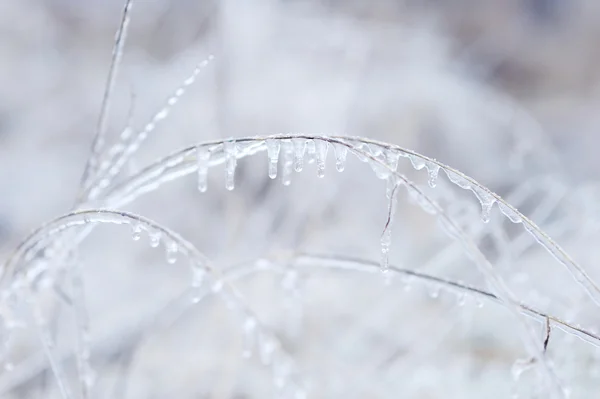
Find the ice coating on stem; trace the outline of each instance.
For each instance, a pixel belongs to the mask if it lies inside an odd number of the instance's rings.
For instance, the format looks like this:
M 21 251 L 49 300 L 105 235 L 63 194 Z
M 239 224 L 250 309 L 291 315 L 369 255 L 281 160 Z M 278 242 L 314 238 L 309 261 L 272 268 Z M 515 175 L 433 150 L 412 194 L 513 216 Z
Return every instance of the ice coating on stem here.
M 316 152 L 317 174 L 318 178 L 323 178 L 325 175 L 325 171 L 326 161 L 328 149 L 328 142 L 323 140 L 316 140 L 315 145 Z
M 237 164 L 237 148 L 235 140 L 230 140 L 223 143 L 223 150 L 225 154 L 226 159 L 225 166 L 225 185 L 226 189 L 230 191 L 234 189 L 235 179 L 235 172 Z
M 345 166 L 347 155 L 348 149 L 345 145 L 339 144 L 334 144 L 333 146 L 335 154 L 336 164 L 336 170 L 339 172 L 343 172 L 345 168 Z
M 463 189 L 471 189 L 471 184 L 467 179 L 455 172 L 450 170 L 445 170 L 445 172 L 449 180 L 454 184 L 458 186 Z
M 501 202 L 498 202 L 498 207 L 502 214 L 504 214 L 511 222 L 516 223 L 520 223 L 523 221 L 521 217 L 518 213 L 505 204 Z
M 397 196 L 399 188 L 399 184 L 393 176 L 390 176 L 389 179 L 394 181 L 392 182 L 393 188 L 391 191 L 390 197 L 388 200 L 388 217 L 380 239 L 381 253 L 381 257 L 380 268 L 383 273 L 389 272 L 389 253 L 391 245 L 391 237 L 393 221 L 396 209 L 397 201 Z
M 268 174 L 270 179 L 275 179 L 277 175 L 278 163 L 279 156 L 280 150 L 280 144 L 279 140 L 275 139 L 268 139 L 266 141 L 268 161 Z
M 207 147 L 203 146 L 198 146 L 196 150 L 197 172 L 197 182 L 198 190 L 203 193 L 207 191 L 208 171 L 209 170 L 210 156 L 211 155 L 210 151 Z
M 292 140 L 293 145 L 294 157 L 294 171 L 298 172 L 302 171 L 304 162 L 304 157 L 306 149 L 306 139 L 302 138 L 296 138 Z
M 290 140 L 283 140 L 281 144 L 281 150 L 283 154 L 282 177 L 282 181 L 283 185 L 288 186 L 291 184 L 291 179 L 293 170 L 294 158 L 294 146 Z

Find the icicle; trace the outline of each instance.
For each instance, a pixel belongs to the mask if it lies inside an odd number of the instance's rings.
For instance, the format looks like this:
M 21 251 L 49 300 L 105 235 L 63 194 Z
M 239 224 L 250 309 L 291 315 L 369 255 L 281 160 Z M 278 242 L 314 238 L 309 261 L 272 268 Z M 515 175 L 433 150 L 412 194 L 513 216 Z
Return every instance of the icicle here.
M 210 156 L 211 155 L 210 151 L 207 147 L 203 146 L 198 146 L 196 150 L 197 164 L 197 180 L 198 190 L 201 192 L 206 192 L 207 188 L 208 172 L 209 168 Z
M 315 141 L 313 140 L 308 140 L 307 143 L 306 147 L 307 155 L 307 161 L 310 165 L 311 164 L 315 163 L 316 159 L 316 148 Z
M 152 248 L 156 248 L 157 247 L 160 245 L 161 236 L 161 232 L 159 231 L 154 231 L 156 232 L 151 232 L 149 235 L 149 239 L 150 245 Z
M 484 223 L 488 223 L 490 220 L 491 209 L 496 201 L 495 197 L 490 193 L 485 190 L 481 189 L 477 187 L 473 187 L 472 189 L 476 196 L 479 200 L 482 208 L 481 218 Z
M 316 153 L 317 171 L 317 176 L 322 179 L 325 175 L 326 160 L 328 149 L 328 142 L 321 140 L 317 140 L 315 144 Z
M 302 171 L 303 167 L 305 151 L 306 151 L 306 139 L 302 138 L 296 138 L 292 139 L 294 150 L 294 171 L 298 172 Z
M 393 189 L 390 195 L 388 202 L 388 218 L 381 236 L 380 242 L 381 248 L 381 257 L 380 268 L 383 273 L 387 273 L 389 270 L 389 253 L 391 245 L 391 235 L 393 222 L 397 201 L 397 194 L 399 186 L 394 177 L 390 175 L 389 179 L 394 179 Z
M 294 147 L 291 141 L 287 140 L 283 140 L 281 146 L 281 150 L 283 153 L 282 178 L 283 185 L 288 186 L 291 184 L 291 180 L 293 168 L 294 158 Z
M 255 332 L 257 323 L 255 319 L 249 316 L 244 323 L 244 327 L 243 328 L 244 332 L 243 343 L 243 349 L 242 356 L 245 358 L 251 358 L 255 341 Z
M 171 242 L 167 244 L 166 251 L 166 259 L 167 263 L 172 264 L 176 263 L 177 259 L 178 250 L 178 244 L 174 242 Z
M 519 216 L 517 212 L 516 212 L 508 206 L 501 202 L 498 202 L 498 206 L 502 214 L 504 214 L 511 222 L 516 223 L 521 223 L 523 219 Z
M 428 161 L 427 163 L 426 161 L 426 167 L 428 171 L 428 184 L 431 188 L 435 188 L 437 184 L 437 179 L 439 174 L 440 166 L 437 164 L 433 162 Z
M 137 224 L 134 224 L 132 227 L 132 239 L 135 241 L 139 241 L 141 237 L 142 229 L 141 225 Z
M 267 139 L 266 142 L 269 166 L 268 171 L 269 178 L 274 179 L 277 177 L 278 161 L 280 150 L 280 144 L 279 140 L 275 139 Z
M 336 161 L 336 170 L 339 172 L 343 172 L 345 168 L 345 166 L 347 155 L 348 148 L 344 145 L 340 144 L 334 144 L 333 148 L 334 148 L 335 155 Z
M 224 148 L 223 150 L 225 154 L 226 158 L 226 162 L 225 169 L 226 170 L 225 185 L 226 189 L 230 191 L 234 189 L 235 177 L 235 171 L 237 164 L 237 149 L 236 144 L 234 140 L 230 140 L 223 143 Z
M 363 144 L 360 144 L 356 146 L 356 155 L 358 159 L 362 162 L 368 162 L 370 159 L 365 155 L 363 154 L 366 152 L 370 152 L 370 150 L 367 146 Z

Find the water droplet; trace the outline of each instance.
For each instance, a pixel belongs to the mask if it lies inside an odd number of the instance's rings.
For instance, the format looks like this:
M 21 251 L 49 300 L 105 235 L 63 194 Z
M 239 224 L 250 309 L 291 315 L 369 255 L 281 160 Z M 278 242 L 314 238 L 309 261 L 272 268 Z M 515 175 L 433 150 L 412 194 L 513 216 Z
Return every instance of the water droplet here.
M 466 294 L 463 292 L 462 292 L 458 294 L 457 303 L 460 308 L 466 304 Z
M 296 138 L 292 140 L 294 149 L 294 171 L 298 172 L 302 171 L 303 167 L 305 150 L 306 150 L 306 139 L 302 138 Z
M 226 189 L 230 191 L 234 189 L 235 177 L 235 171 L 237 164 L 237 148 L 236 144 L 234 140 L 230 140 L 223 143 L 225 156 L 226 156 L 225 173 L 226 171 L 225 184 Z
M 268 172 L 269 178 L 274 179 L 277 177 L 278 161 L 280 150 L 280 144 L 279 140 L 273 139 L 266 140 L 268 160 L 269 165 Z
M 317 172 L 317 176 L 322 179 L 325 175 L 326 160 L 328 149 L 328 142 L 321 140 L 317 140 L 315 144 L 316 152 Z
M 336 170 L 339 172 L 343 172 L 345 168 L 345 165 L 347 156 L 348 148 L 344 145 L 338 143 L 334 145 L 334 149 L 336 161 Z
M 207 147 L 203 146 L 198 146 L 196 150 L 197 168 L 197 180 L 198 190 L 201 192 L 207 192 L 207 185 L 210 156 L 211 155 L 210 151 Z
M 167 244 L 166 251 L 166 259 L 167 263 L 172 264 L 176 263 L 177 259 L 178 250 L 178 244 L 174 242 L 171 242 Z

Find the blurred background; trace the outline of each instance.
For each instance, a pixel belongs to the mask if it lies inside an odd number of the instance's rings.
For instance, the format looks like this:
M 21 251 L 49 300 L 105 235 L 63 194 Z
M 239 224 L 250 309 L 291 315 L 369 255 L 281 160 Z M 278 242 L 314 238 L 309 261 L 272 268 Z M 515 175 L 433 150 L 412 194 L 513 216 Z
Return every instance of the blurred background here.
M 126 167 L 125 176 L 178 149 L 208 140 L 283 133 L 361 136 L 393 143 L 439 160 L 471 176 L 531 217 L 594 277 L 600 274 L 597 262 L 600 119 L 600 3 L 593 0 L 448 0 L 252 0 L 135 0 L 130 29 L 108 122 L 108 144 L 116 143 L 125 126 L 141 129 L 204 58 L 215 55 L 182 99 Z M 343 271 L 320 264 L 290 273 L 289 258 L 295 251 L 352 256 L 379 262 L 379 240 L 387 215 L 385 184 L 353 156 L 342 174 L 335 171 L 332 149 L 325 178 L 317 179 L 313 165 L 294 175 L 290 188 L 268 178 L 266 155 L 260 154 L 239 161 L 234 192 L 225 191 L 222 166 L 210 170 L 208 193 L 199 194 L 193 175 L 171 182 L 125 206 L 180 233 L 224 270 L 242 270 L 234 284 L 293 359 L 301 390 L 290 397 L 329 398 L 546 398 L 534 371 L 515 378 L 514 361 L 528 359 L 509 313 L 501 305 L 468 299 L 412 281 L 395 280 L 387 287 L 378 274 Z M 115 34 L 123 7 L 123 0 L 2 0 L 0 6 L 0 254 L 4 260 L 33 228 L 73 208 L 97 123 Z M 91 320 L 94 398 L 243 398 L 286 397 L 272 380 L 272 370 L 254 357 L 243 359 L 244 323 L 209 289 L 204 300 L 179 315 L 168 306 L 189 284 L 188 268 L 182 258 L 174 266 L 165 262 L 164 252 L 132 239 L 128 228 L 101 226 L 81 244 L 78 258 L 83 263 L 87 305 Z M 495 209 L 491 224 L 481 224 L 477 199 L 444 180 L 437 189 L 424 188 L 464 227 L 522 302 L 592 330 L 600 327 L 596 309 L 562 266 Z M 485 281 L 456 244 L 443 235 L 434 219 L 400 196 L 390 257 L 393 265 L 487 289 Z M 39 344 L 26 322 L 9 336 L 5 371 L 0 376 L 0 398 L 61 397 Z M 600 391 L 598 349 L 557 330 L 548 349 L 559 377 L 574 398 L 592 398 Z M 48 319 L 57 323 L 54 350 L 65 365 L 67 378 L 77 398 L 72 309 L 53 294 L 47 295 Z M 400 171 L 426 187 L 427 175 L 401 159 Z M 267 259 L 274 267 L 257 268 L 256 259 Z M 544 327 L 532 321 L 542 340 Z M 150 320 L 168 318 L 158 328 Z

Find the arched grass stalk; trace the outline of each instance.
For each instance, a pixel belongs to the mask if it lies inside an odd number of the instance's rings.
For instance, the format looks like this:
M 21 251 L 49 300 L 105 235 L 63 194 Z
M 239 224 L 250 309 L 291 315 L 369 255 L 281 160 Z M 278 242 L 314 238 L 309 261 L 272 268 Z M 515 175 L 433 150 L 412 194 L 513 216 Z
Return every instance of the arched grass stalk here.
M 297 134 L 299 135 L 281 135 L 248 137 L 236 139 L 236 143 L 243 146 L 236 156 L 240 158 L 266 150 L 266 140 L 290 140 L 294 139 L 319 140 L 332 144 L 345 146 L 356 153 L 362 146 L 373 145 L 392 152 L 398 156 L 410 158 L 412 164 L 420 168 L 425 167 L 429 170 L 442 169 L 447 175 L 449 180 L 461 188 L 471 190 L 483 204 L 485 212 L 489 213 L 493 204 L 497 203 L 501 212 L 512 222 L 522 224 L 523 228 L 547 251 L 568 270 L 578 284 L 582 286 L 596 304 L 600 306 L 600 289 L 582 267 L 570 257 L 566 251 L 532 221 L 499 196 L 470 177 L 455 169 L 436 160 L 392 144 L 362 138 L 334 137 Z M 211 167 L 225 162 L 222 150 L 223 140 L 216 140 L 185 148 L 159 160 L 117 185 L 108 190 L 104 199 L 112 206 L 120 206 L 133 200 L 140 193 L 154 190 L 161 184 L 196 171 L 195 155 L 198 148 L 211 148 Z M 377 157 L 367 153 L 358 153 L 362 157 L 368 156 L 373 162 Z M 383 163 L 382 159 L 377 159 L 379 163 Z
M 240 147 L 242 154 L 250 148 L 252 153 L 266 148 L 267 140 L 295 140 L 302 139 L 345 147 L 360 158 L 371 161 L 378 170 L 379 177 L 387 178 L 392 175 L 400 183 L 406 187 L 409 193 L 426 212 L 436 214 L 442 225 L 444 230 L 448 235 L 462 243 L 467 254 L 473 259 L 486 280 L 509 307 L 520 323 L 523 338 L 531 355 L 541 367 L 550 390 L 557 397 L 565 396 L 555 376 L 546 363 L 544 354 L 534 333 L 525 320 L 520 317 L 517 301 L 480 250 L 452 219 L 446 214 L 440 206 L 403 175 L 396 171 L 397 159 L 390 164 L 379 157 L 383 151 L 375 155 L 360 148 L 365 145 L 375 145 L 388 150 L 395 149 L 408 158 L 416 169 L 427 168 L 431 178 L 437 174 L 430 172 L 438 168 L 444 170 L 452 182 L 462 187 L 471 189 L 481 201 L 485 212 L 489 213 L 494 201 L 507 206 L 501 206 L 502 212 L 514 222 L 522 221 L 525 227 L 527 219 L 498 196 L 461 173 L 438 162 L 411 151 L 364 139 L 301 135 L 279 135 L 274 136 L 245 138 L 236 140 Z M 146 192 L 155 189 L 162 183 L 198 170 L 198 164 L 194 158 L 200 148 L 208 148 L 212 154 L 221 154 L 215 164 L 225 161 L 224 141 L 216 141 L 201 144 L 181 150 L 141 171 L 140 173 L 123 183 L 121 187 L 125 193 L 124 197 L 130 200 L 135 198 L 135 191 L 127 193 L 129 186 L 137 186 L 140 191 Z M 357 141 L 361 147 L 351 144 L 347 141 Z M 526 227 L 528 232 L 534 230 Z M 545 241 L 538 240 L 542 245 Z M 386 172 L 382 175 L 382 168 Z M 117 205 L 109 201 L 112 206 Z
M 144 217 L 125 212 L 98 209 L 92 210 L 77 211 L 60 217 L 36 229 L 20 244 L 2 267 L 3 273 L 0 279 L 0 290 L 17 292 L 24 288 L 28 289 L 31 283 L 28 272 L 28 263 L 42 250 L 53 243 L 61 234 L 71 229 L 96 224 L 108 224 L 125 225 L 134 230 L 134 235 L 139 231 L 145 231 L 150 235 L 159 234 L 166 247 L 167 262 L 172 263 L 173 256 L 182 255 L 190 261 L 192 276 L 191 286 L 198 290 L 204 284 L 207 274 L 214 280 L 211 285 L 211 289 L 220 295 L 230 307 L 239 312 L 245 321 L 251 320 L 269 347 L 269 355 L 271 360 L 277 358 L 277 362 L 269 360 L 268 364 L 274 372 L 281 374 L 279 361 L 288 365 L 285 374 L 278 377 L 288 380 L 291 376 L 293 362 L 290 356 L 286 353 L 276 335 L 262 324 L 235 287 L 223 280 L 221 272 L 213 265 L 211 261 L 191 244 L 176 233 Z M 295 382 L 289 381 L 301 394 L 302 390 Z M 58 379 L 62 374 L 59 369 L 55 373 Z M 84 393 L 92 387 L 82 388 Z M 23 268 L 18 267 L 24 262 Z M 79 383 L 86 384 L 85 380 Z

